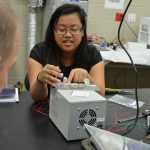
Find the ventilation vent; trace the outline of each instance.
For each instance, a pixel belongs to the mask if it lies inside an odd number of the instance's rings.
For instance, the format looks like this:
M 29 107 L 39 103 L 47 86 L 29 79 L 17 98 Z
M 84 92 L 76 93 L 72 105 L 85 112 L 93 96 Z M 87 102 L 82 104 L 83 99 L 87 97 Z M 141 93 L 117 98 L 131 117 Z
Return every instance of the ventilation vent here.
M 95 123 L 96 119 L 96 115 L 95 111 L 90 109 L 87 109 L 85 110 L 81 113 L 79 117 L 79 121 L 80 125 L 84 126 L 83 125 L 85 124 L 92 125 Z

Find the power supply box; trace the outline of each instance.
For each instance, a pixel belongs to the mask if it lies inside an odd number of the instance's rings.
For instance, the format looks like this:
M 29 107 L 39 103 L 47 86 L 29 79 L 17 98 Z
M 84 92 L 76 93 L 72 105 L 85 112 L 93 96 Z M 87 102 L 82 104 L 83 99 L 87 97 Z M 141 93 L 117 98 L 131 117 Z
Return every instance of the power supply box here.
M 105 127 L 106 113 L 107 104 L 107 100 L 103 97 L 93 90 L 90 90 L 92 88 L 77 88 L 79 89 L 65 88 L 61 87 L 59 88 L 51 88 L 50 95 L 49 116 L 50 118 L 63 135 L 68 141 L 70 140 L 74 140 L 81 139 L 89 137 L 88 136 L 83 126 L 85 124 L 91 125 L 92 126 L 99 127 L 104 129 Z

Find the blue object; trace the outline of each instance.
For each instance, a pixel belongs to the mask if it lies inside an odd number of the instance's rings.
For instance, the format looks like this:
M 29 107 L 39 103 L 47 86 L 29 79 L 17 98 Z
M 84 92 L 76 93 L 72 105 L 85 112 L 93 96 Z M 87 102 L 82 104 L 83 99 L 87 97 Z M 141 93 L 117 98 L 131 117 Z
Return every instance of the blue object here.
M 0 97 L 9 96 L 13 95 L 14 93 L 15 95 L 15 89 L 4 89 L 0 90 Z

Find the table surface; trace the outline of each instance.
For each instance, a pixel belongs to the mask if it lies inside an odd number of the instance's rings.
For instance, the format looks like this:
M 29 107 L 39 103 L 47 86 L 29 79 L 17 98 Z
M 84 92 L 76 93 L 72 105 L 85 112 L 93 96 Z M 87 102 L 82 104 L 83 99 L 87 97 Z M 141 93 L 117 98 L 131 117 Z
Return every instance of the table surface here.
M 67 142 L 60 132 L 59 131 L 51 121 L 48 116 L 44 115 L 41 114 L 34 111 L 33 108 L 34 103 L 30 96 L 28 92 L 24 92 L 24 93 L 19 94 L 20 102 L 18 103 L 1 103 L 0 106 L 0 119 L 1 117 L 0 125 L 0 149 L 7 150 L 11 149 L 12 150 L 40 150 L 42 149 L 47 150 L 51 149 L 60 150 L 77 150 L 81 149 L 81 140 L 71 141 Z M 117 115 L 118 119 L 120 117 L 128 111 L 130 116 L 131 115 L 135 113 L 135 110 L 124 107 L 120 105 L 109 102 L 108 103 L 106 129 L 111 128 L 114 123 Z M 139 89 L 139 100 L 144 101 L 147 103 L 142 107 L 141 111 L 146 109 L 150 109 L 150 103 L 149 105 L 150 97 L 150 89 Z M 127 137 L 130 137 L 138 140 L 142 140 L 147 143 L 150 143 L 150 141 L 149 140 L 144 138 L 146 131 L 139 130 L 139 127 L 136 127 L 132 132 L 127 135 Z M 139 120 L 145 123 L 147 119 L 141 119 Z M 130 95 L 131 98 L 135 95 Z

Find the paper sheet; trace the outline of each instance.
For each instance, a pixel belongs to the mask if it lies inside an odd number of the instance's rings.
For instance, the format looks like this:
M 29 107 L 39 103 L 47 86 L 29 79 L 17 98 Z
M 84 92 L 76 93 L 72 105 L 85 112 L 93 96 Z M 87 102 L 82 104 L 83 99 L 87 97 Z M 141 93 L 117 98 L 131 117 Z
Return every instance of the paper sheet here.
M 114 50 L 106 51 L 102 51 L 100 52 L 104 61 L 109 61 L 121 63 L 131 63 L 131 62 L 128 56 L 124 50 L 123 49 L 119 49 L 115 51 Z M 150 50 L 144 50 L 138 51 L 134 50 L 136 51 L 128 51 L 131 56 L 133 60 L 134 64 L 143 65 L 145 65 L 150 66 Z
M 124 0 L 105 0 L 105 8 L 114 9 L 123 9 L 124 4 Z

